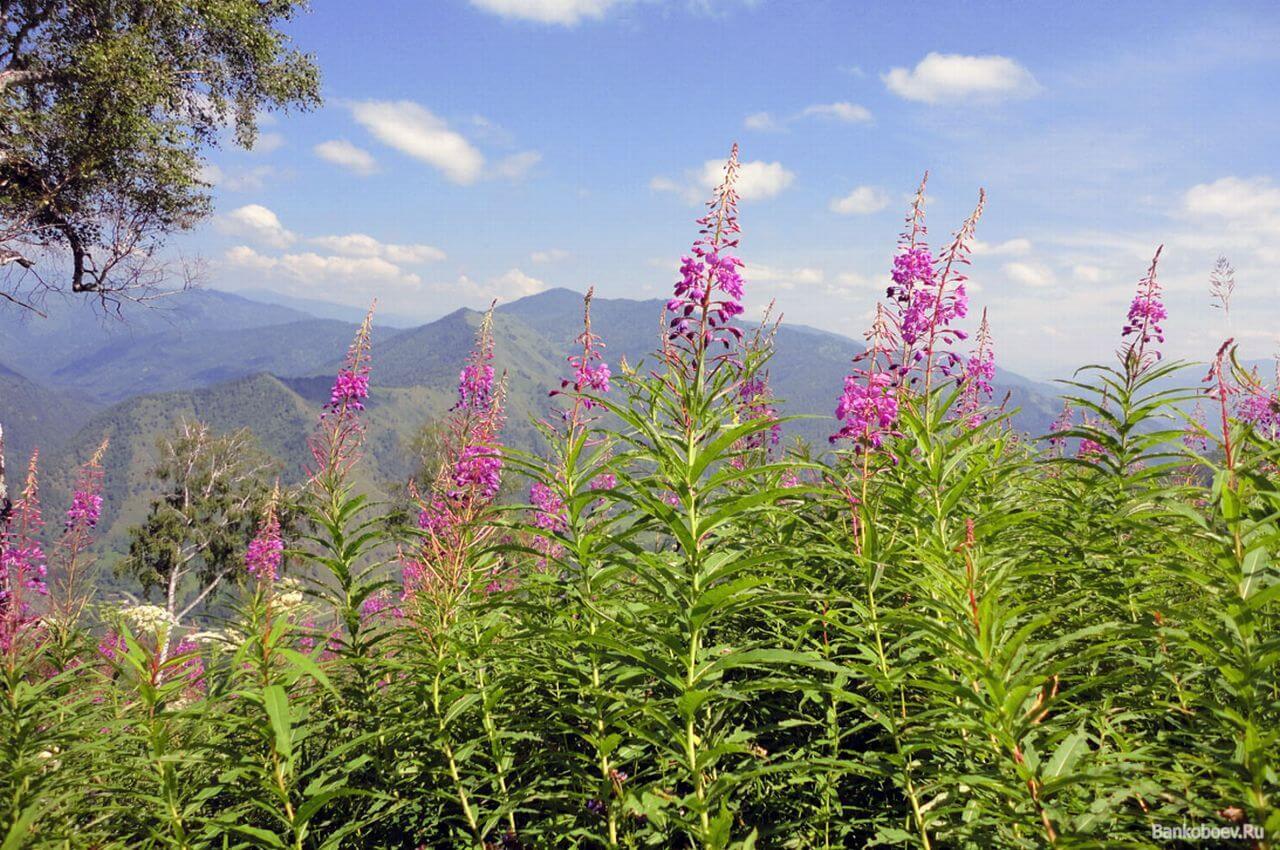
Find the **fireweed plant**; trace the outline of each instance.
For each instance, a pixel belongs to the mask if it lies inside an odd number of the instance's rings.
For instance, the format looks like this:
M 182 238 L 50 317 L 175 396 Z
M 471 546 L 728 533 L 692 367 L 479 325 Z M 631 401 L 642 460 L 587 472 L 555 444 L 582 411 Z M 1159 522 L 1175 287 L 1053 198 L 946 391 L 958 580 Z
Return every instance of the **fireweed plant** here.
M 1250 829 L 1240 846 L 1271 847 L 1280 831 L 1276 753 L 1280 751 L 1280 448 L 1277 386 L 1242 365 L 1230 339 L 1201 367 L 1166 361 L 1158 250 L 1118 327 L 1115 361 L 1078 370 L 1064 385 L 1062 412 L 1045 435 L 1018 434 L 995 391 L 997 328 L 971 312 L 965 276 L 986 196 L 937 251 L 930 247 L 922 180 L 859 355 L 832 394 L 836 424 L 824 452 L 782 442 L 789 420 L 768 382 L 774 320 L 746 328 L 735 147 L 676 278 L 651 358 L 616 361 L 592 324 L 593 292 L 586 296 L 582 327 L 535 423 L 539 452 L 505 446 L 506 400 L 500 313 L 484 313 L 459 376 L 455 405 L 437 424 L 440 452 L 399 502 L 374 502 L 362 487 L 366 407 L 378 404 L 370 317 L 361 325 L 308 441 L 312 461 L 295 487 L 262 485 L 227 575 L 193 614 L 93 594 L 107 443 L 66 476 L 72 490 L 64 513 L 42 508 L 37 457 L 0 532 L 0 848 L 566 848 L 1153 847 L 1152 827 L 1187 822 Z M 1237 282 L 1224 260 L 1211 278 L 1210 294 L 1225 312 Z

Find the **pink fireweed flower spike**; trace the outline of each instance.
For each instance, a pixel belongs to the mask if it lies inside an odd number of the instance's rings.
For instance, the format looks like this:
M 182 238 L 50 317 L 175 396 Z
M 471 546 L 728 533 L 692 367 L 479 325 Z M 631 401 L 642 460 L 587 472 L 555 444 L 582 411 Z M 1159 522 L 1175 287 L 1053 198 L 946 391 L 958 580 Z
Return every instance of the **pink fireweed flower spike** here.
M 277 508 L 280 496 L 278 484 L 266 504 L 256 535 L 247 547 L 244 559 L 246 571 L 261 584 L 272 584 L 279 578 L 279 572 L 283 559 L 284 548 Z
M 952 322 L 967 315 L 968 297 L 965 285 L 967 278 L 962 269 L 968 265 L 977 224 L 983 214 L 986 199 L 985 190 L 979 189 L 978 201 L 973 211 L 955 234 L 951 243 L 940 257 L 935 286 L 922 290 L 919 296 L 923 317 L 922 324 L 913 328 L 925 342 L 923 357 L 926 396 L 931 386 L 932 374 L 939 345 L 949 346 L 968 338 L 964 332 L 951 326 Z M 954 365 L 959 359 L 954 353 L 947 351 L 941 353 L 945 365 Z
M 1280 358 L 1277 362 L 1276 385 L 1269 390 L 1256 375 L 1247 376 L 1241 389 L 1242 398 L 1237 402 L 1236 415 L 1241 421 L 1252 426 L 1258 434 L 1274 440 L 1280 433 Z
M 358 459 L 364 436 L 364 426 L 359 415 L 365 408 L 364 403 L 369 394 L 369 376 L 371 369 L 371 328 L 376 301 L 370 307 L 349 348 L 346 359 L 335 379 L 330 396 L 320 416 L 320 425 L 307 442 L 313 460 L 307 471 L 313 483 L 326 476 L 331 480 L 344 476 Z
M 1074 412 L 1069 402 L 1065 400 L 1060 413 L 1050 426 L 1050 434 L 1048 441 L 1052 447 L 1061 448 L 1067 438 L 1061 434 L 1073 428 Z
M 1162 356 L 1158 349 L 1147 350 L 1152 342 L 1164 343 L 1164 334 L 1161 324 L 1168 316 L 1161 299 L 1161 288 L 1157 279 L 1157 267 L 1163 248 L 1162 244 L 1157 249 L 1146 274 L 1139 283 L 1137 292 L 1131 303 L 1122 332 L 1122 338 L 1133 338 L 1121 355 L 1125 362 L 1132 361 L 1139 366 L 1145 365 L 1149 357 L 1158 360 Z
M 992 382 L 995 376 L 995 359 L 993 342 L 991 336 L 986 309 L 984 309 L 976 341 L 976 346 L 957 378 L 963 388 L 956 417 L 970 427 L 976 427 L 983 422 L 984 418 L 980 411 L 982 406 L 989 402 L 993 394 Z
M 714 341 L 720 341 L 727 347 L 741 336 L 741 331 L 729 323 L 744 312 L 743 297 L 742 261 L 729 253 L 738 246 L 740 229 L 737 218 L 738 193 L 735 186 L 739 170 L 738 147 L 735 142 L 725 166 L 725 175 L 712 200 L 707 203 L 708 213 L 697 220 L 700 235 L 693 245 L 691 255 L 682 258 L 681 277 L 675 286 L 673 296 L 666 305 L 666 311 L 674 317 L 669 320 L 669 337 L 673 340 L 683 340 L 696 351 L 704 351 Z
M 39 505 L 38 469 L 38 450 L 32 453 L 20 500 L 14 506 L 5 527 L 0 533 L 0 652 L 8 652 L 17 647 L 21 633 L 36 620 L 30 605 L 24 597 L 29 592 L 39 595 L 47 594 L 46 577 L 47 573 L 46 556 L 37 537 L 44 523 Z
M 492 363 L 494 356 L 494 339 L 492 331 L 493 314 L 496 304 L 496 299 L 483 316 L 476 338 L 476 344 L 459 374 L 458 395 L 454 410 L 484 411 L 490 404 L 493 392 L 495 373 Z
M 580 410 L 589 411 L 599 405 L 585 393 L 604 395 L 610 391 L 611 369 L 603 359 L 604 342 L 591 329 L 591 303 L 594 296 L 594 287 L 590 287 L 584 297 L 584 330 L 575 340 L 582 350 L 567 357 L 567 361 L 573 372 L 571 378 L 562 379 L 560 389 L 551 391 L 550 395 L 568 394 L 573 396 L 573 407 L 564 413 L 567 420 L 577 423 Z
M 835 411 L 835 416 L 841 423 L 840 429 L 828 439 L 832 444 L 845 439 L 852 440 L 855 451 L 860 454 L 881 449 L 885 438 L 899 435 L 894 429 L 898 416 L 897 383 L 892 373 L 881 368 L 881 359 L 886 367 L 897 343 L 893 336 L 889 319 L 882 305 L 878 304 L 875 320 L 867 336 L 868 348 L 853 359 L 855 364 L 866 362 L 866 367 L 857 367 L 844 379 L 844 388 Z

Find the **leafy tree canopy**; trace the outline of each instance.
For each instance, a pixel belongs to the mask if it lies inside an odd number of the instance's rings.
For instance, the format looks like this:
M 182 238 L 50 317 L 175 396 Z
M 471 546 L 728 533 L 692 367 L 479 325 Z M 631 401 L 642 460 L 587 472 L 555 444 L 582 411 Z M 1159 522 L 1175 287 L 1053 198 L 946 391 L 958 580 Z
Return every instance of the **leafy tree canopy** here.
M 145 296 L 166 278 L 155 254 L 167 234 L 189 228 L 209 211 L 208 184 L 201 179 L 201 150 L 229 131 L 238 145 L 252 147 L 261 111 L 288 107 L 311 108 L 319 103 L 319 75 L 312 58 L 294 49 L 281 27 L 305 6 L 305 0 L 0 0 L 0 270 L 0 298 L 30 305 L 48 290 L 93 293 L 107 305 Z

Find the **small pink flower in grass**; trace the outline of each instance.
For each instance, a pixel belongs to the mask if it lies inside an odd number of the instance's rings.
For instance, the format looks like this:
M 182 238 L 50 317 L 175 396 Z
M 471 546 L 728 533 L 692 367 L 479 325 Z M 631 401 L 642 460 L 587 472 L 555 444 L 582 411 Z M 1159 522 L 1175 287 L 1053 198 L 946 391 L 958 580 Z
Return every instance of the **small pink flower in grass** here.
M 267 503 L 262 520 L 259 525 L 257 533 L 248 546 L 245 555 L 245 566 L 248 573 L 261 583 L 270 584 L 278 579 L 283 557 L 284 546 L 277 511 L 279 492 L 277 488 Z
M 1105 448 L 1099 443 L 1089 438 L 1082 438 L 1077 453 L 1077 457 L 1081 459 L 1095 459 L 1103 457 L 1106 453 Z
M 1157 249 L 1146 274 L 1139 283 L 1137 292 L 1131 303 L 1122 332 L 1122 338 L 1132 338 L 1124 352 L 1125 359 L 1134 358 L 1138 364 L 1144 363 L 1148 355 L 1158 360 L 1161 356 L 1159 350 L 1153 348 L 1148 352 L 1148 346 L 1154 342 L 1163 343 L 1165 339 L 1161 323 L 1167 318 L 1167 312 L 1161 298 L 1161 288 L 1157 279 L 1157 267 L 1163 248 L 1162 244 Z
M 110 662 L 118 661 L 126 651 L 127 647 L 123 636 L 114 630 L 109 630 L 100 641 L 97 649 L 99 656 Z

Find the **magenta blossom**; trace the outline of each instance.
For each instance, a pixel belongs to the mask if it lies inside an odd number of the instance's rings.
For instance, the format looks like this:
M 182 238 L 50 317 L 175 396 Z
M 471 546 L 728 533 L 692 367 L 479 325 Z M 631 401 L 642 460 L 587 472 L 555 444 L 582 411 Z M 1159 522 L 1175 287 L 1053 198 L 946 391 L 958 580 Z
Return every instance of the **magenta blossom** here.
M 737 219 L 738 192 L 735 187 L 739 169 L 738 148 L 735 143 L 725 166 L 725 176 L 708 207 L 708 213 L 697 220 L 700 236 L 693 244 L 692 255 L 682 258 L 680 275 L 666 309 L 671 314 L 669 335 L 672 340 L 683 339 L 700 351 L 716 339 L 728 347 L 731 338 L 738 339 L 742 332 L 730 322 L 745 311 L 742 302 L 744 289 L 741 271 L 743 262 L 728 252 L 737 247 L 740 228 Z
M 984 421 L 980 411 L 983 405 L 989 402 L 993 394 L 992 382 L 995 376 L 995 355 L 985 308 L 978 332 L 976 348 L 965 362 L 957 378 L 962 388 L 957 417 L 969 427 L 976 427 Z
M 1133 337 L 1129 346 L 1128 353 L 1136 356 L 1141 360 L 1146 350 L 1146 346 L 1154 341 L 1162 344 L 1165 339 L 1161 323 L 1167 318 L 1167 312 L 1161 298 L 1161 289 L 1156 276 L 1158 262 L 1163 248 L 1161 244 L 1157 249 L 1147 273 L 1139 283 L 1137 293 L 1131 303 L 1125 324 L 1122 330 L 1122 337 Z M 1155 358 L 1160 359 L 1160 352 L 1156 350 L 1152 352 Z
M 500 448 L 476 445 L 466 446 L 454 465 L 453 484 L 454 489 L 448 494 L 453 498 L 460 498 L 473 493 L 486 501 L 493 499 L 498 493 L 501 485 L 501 474 L 503 463 Z
M 534 524 L 541 528 L 554 533 L 564 532 L 568 526 L 565 504 L 554 489 L 540 482 L 534 482 L 531 487 L 530 494 L 530 501 L 534 508 Z
M 833 443 L 845 439 L 852 439 L 858 452 L 882 447 L 884 437 L 892 433 L 898 417 L 898 403 L 895 384 L 891 376 L 885 373 L 876 373 L 865 376 L 865 380 L 860 380 L 860 376 L 850 375 L 845 378 L 844 390 L 838 402 L 835 414 L 842 424 L 839 430 L 828 439 Z
M 252 577 L 263 583 L 273 583 L 278 577 L 283 558 L 284 547 L 273 497 L 273 502 L 268 504 L 263 520 L 260 524 L 256 535 L 247 548 L 244 559 L 246 570 Z

